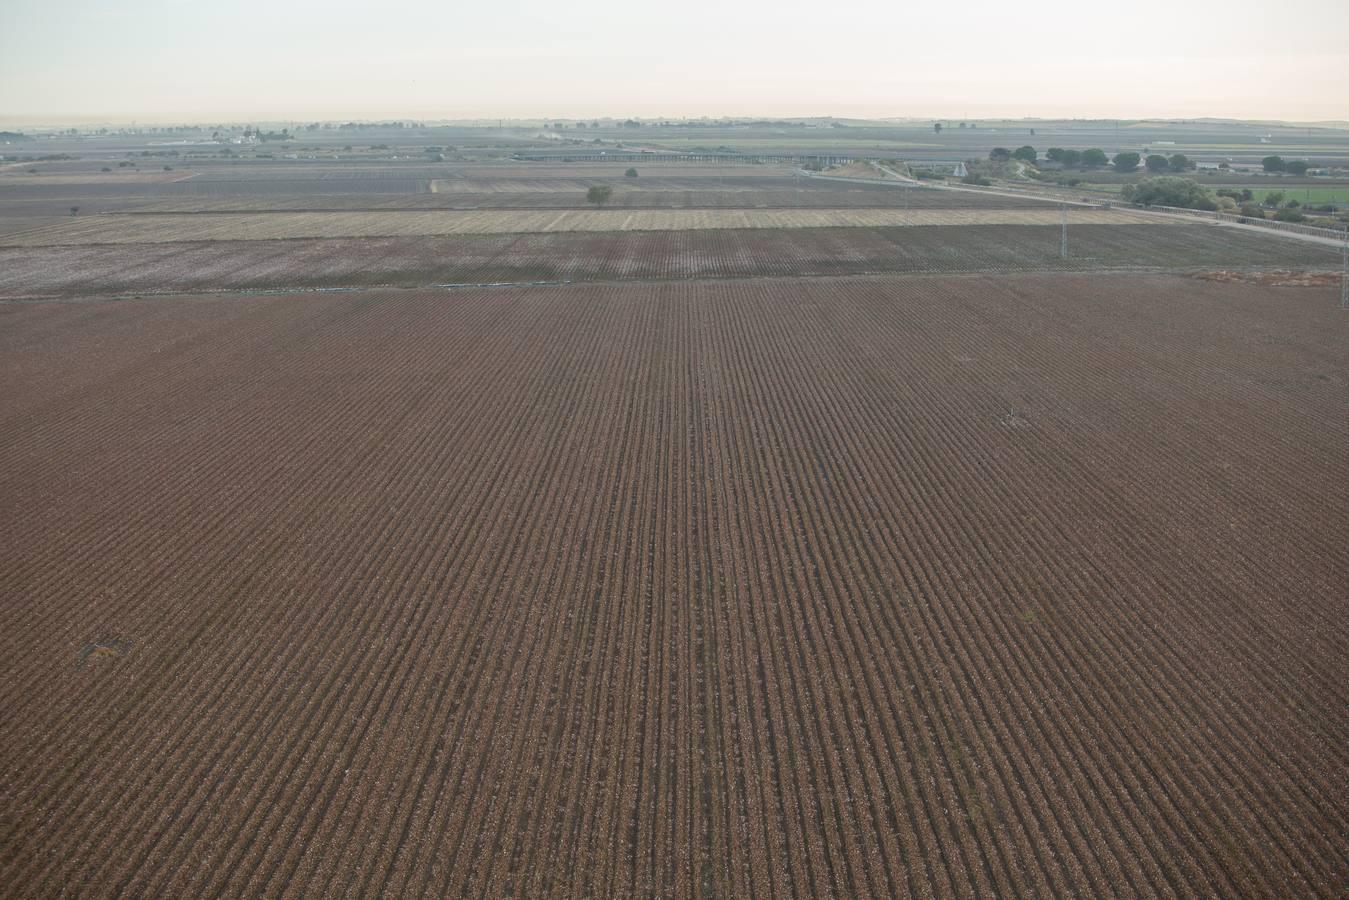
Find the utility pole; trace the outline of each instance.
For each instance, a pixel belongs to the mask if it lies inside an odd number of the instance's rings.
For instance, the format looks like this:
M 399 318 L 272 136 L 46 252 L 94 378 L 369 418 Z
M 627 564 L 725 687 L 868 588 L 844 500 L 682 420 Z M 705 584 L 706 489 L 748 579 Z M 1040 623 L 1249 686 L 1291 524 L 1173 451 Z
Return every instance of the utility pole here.
M 1061 259 L 1068 259 L 1068 227 L 1067 206 L 1066 203 L 1061 205 Z

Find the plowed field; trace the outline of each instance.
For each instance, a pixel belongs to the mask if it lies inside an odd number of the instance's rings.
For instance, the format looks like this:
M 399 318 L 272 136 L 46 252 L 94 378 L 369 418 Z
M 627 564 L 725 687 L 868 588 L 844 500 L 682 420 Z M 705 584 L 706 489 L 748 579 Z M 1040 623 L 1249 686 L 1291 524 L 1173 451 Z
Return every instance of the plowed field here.
M 1349 407 L 1349 353 L 1335 289 L 1096 274 L 805 279 L 0 304 L 0 688 L 0 885 L 13 896 L 1092 896 L 1344 896 L 1349 865 Z
M 539 281 L 864 274 L 894 272 L 944 273 L 1122 269 L 1137 270 L 1204 269 L 1293 265 L 1325 269 L 1338 264 L 1339 254 L 1332 247 L 1205 225 L 1073 225 L 1068 259 L 1061 259 L 1059 226 L 939 226 L 884 228 L 715 230 L 675 232 L 562 232 L 522 235 L 474 235 L 140 244 L 0 248 L 0 298 L 176 291 Z

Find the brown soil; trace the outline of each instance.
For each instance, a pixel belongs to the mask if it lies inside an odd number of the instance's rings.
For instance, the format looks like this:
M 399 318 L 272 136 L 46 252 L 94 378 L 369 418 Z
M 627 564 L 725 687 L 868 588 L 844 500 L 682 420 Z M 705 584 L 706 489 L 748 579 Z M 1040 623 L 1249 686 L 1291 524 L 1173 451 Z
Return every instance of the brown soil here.
M 0 884 L 12 896 L 251 897 L 402 896 L 1343 896 L 1349 863 L 1349 631 L 1349 360 L 1336 290 L 1094 275 L 794 279 L 0 305 L 0 531 Z M 72 668 L 90 636 L 126 635 L 135 652 Z

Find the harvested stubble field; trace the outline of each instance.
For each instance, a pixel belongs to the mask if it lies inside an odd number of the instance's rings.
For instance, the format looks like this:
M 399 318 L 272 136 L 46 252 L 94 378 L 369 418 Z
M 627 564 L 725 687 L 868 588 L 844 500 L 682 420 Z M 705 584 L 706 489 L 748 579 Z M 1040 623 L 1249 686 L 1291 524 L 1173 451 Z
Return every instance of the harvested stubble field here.
M 429 180 L 413 178 L 354 179 L 350 178 L 293 178 L 285 180 L 258 177 L 224 180 L 192 177 L 160 181 L 112 180 L 104 182 L 83 182 L 53 183 L 46 180 L 27 182 L 15 180 L 0 184 L 0 203 L 17 200 L 62 198 L 119 199 L 206 197 L 266 197 L 278 194 L 313 196 L 426 193 L 429 189 Z
M 39 246 L 207 241 L 471 234 L 514 234 L 580 231 L 596 232 L 806 228 L 1004 225 L 1058 225 L 1059 210 L 1046 207 L 1018 209 L 684 209 L 503 210 L 379 210 L 356 212 L 106 214 L 76 218 L 0 238 L 0 246 Z M 1076 225 L 1143 225 L 1168 228 L 1173 221 L 1130 211 L 1091 208 L 1074 210 L 1069 219 Z
M 797 180 L 779 173 L 749 177 L 734 175 L 719 177 L 702 173 L 678 176 L 662 173 L 634 179 L 623 177 L 621 173 L 601 176 L 570 175 L 501 177 L 471 170 L 464 177 L 431 181 L 433 193 L 510 194 L 583 194 L 590 185 L 607 184 L 618 190 L 635 193 L 662 192 L 715 187 L 725 192 L 743 193 L 787 187 L 796 184 Z
M 643 162 L 639 160 L 617 164 L 580 162 L 548 164 L 536 163 L 510 165 L 475 162 L 462 165 L 454 164 L 447 180 L 454 181 L 464 179 L 500 181 L 509 190 L 517 190 L 522 179 L 553 180 L 583 180 L 594 184 L 593 179 L 616 182 L 625 181 L 627 167 L 637 168 L 641 183 L 661 178 L 680 179 L 704 179 L 711 178 L 748 185 L 762 179 L 778 179 L 794 176 L 795 168 L 787 165 L 724 165 L 711 163 L 691 164 Z
M 775 185 L 758 190 L 722 189 L 705 181 L 697 185 L 665 190 L 630 190 L 619 184 L 607 205 L 611 208 L 836 208 L 993 209 L 1046 208 L 1048 200 L 923 189 L 853 190 L 843 186 L 808 181 L 802 189 Z M 594 208 L 586 199 L 586 185 L 570 191 L 488 192 L 378 195 L 270 195 L 261 197 L 213 198 L 202 197 L 152 201 L 140 207 L 139 212 L 205 212 L 487 208 L 508 209 L 547 208 Z
M 546 234 L 237 241 L 0 248 L 0 299 L 153 292 L 551 281 L 864 274 L 893 272 L 940 273 L 1123 269 L 1133 270 L 1234 269 L 1257 266 L 1335 266 L 1339 257 L 1333 248 L 1205 225 L 1183 224 L 1159 226 L 1080 225 L 1072 228 L 1070 259 L 1060 259 L 1059 226 L 941 226 L 886 228 L 715 230 L 672 232 L 563 232 Z
M 244 896 L 1343 895 L 1349 856 L 1346 588 L 1349 583 L 1349 361 L 1334 289 L 1094 275 L 841 278 L 0 305 L 4 428 L 0 428 L 0 500 L 17 514 L 0 521 L 0 801 L 0 882 L 19 895 Z

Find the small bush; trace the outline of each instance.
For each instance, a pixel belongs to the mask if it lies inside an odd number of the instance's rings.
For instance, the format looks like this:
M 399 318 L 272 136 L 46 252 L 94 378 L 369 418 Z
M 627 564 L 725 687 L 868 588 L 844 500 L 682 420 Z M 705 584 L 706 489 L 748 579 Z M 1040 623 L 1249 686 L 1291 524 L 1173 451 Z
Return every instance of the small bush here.
M 612 195 L 612 187 L 605 185 L 593 186 L 588 189 L 586 197 L 587 201 L 594 204 L 598 207 L 603 205 L 608 202 Z

